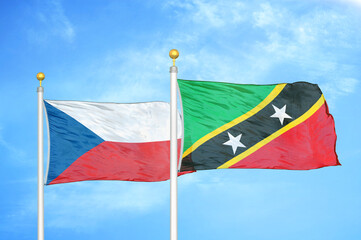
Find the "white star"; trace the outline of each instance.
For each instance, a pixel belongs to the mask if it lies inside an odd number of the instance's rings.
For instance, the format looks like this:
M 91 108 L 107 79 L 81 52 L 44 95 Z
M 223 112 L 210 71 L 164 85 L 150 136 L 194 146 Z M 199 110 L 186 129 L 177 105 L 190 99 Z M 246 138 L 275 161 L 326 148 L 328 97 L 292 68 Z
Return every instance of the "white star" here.
M 278 118 L 279 118 L 281 125 L 283 125 L 284 119 L 287 118 L 292 119 L 292 117 L 287 114 L 286 111 L 286 105 L 285 105 L 280 109 L 275 106 L 272 104 L 273 107 L 275 111 L 275 113 L 271 116 L 269 117 Z
M 227 131 L 229 137 L 229 141 L 228 141 L 224 143 L 223 144 L 223 145 L 227 145 L 232 146 L 233 153 L 235 154 L 236 151 L 238 147 L 241 147 L 246 148 L 246 146 L 240 142 L 240 141 L 242 134 L 240 134 L 236 137 L 233 136 Z

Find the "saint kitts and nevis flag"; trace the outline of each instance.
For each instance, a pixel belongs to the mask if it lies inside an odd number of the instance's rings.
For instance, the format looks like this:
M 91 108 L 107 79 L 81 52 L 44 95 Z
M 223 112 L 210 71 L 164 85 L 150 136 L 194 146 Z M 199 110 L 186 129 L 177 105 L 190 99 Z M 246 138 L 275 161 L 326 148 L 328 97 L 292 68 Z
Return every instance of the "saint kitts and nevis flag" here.
M 336 137 L 333 118 L 329 113 L 324 97 L 317 85 L 304 82 L 288 84 L 262 85 L 249 85 L 199 81 L 178 80 L 182 103 L 183 115 L 178 117 L 178 137 L 184 140 L 178 139 L 178 156 L 183 148 L 179 175 L 199 170 L 223 168 L 250 168 L 304 170 L 336 165 L 340 165 L 335 150 Z M 170 139 L 169 103 L 154 102 L 127 104 L 45 100 L 50 138 L 49 162 L 46 185 L 89 180 L 161 181 L 169 179 Z
M 333 118 L 329 113 L 323 94 L 317 85 L 304 82 L 299 82 L 288 84 L 262 85 L 249 85 L 199 81 L 178 80 L 183 109 L 184 127 L 184 141 L 181 171 L 189 171 L 209 169 L 236 168 L 253 168 L 303 170 L 319 168 L 329 166 L 340 165 L 335 150 L 336 137 Z

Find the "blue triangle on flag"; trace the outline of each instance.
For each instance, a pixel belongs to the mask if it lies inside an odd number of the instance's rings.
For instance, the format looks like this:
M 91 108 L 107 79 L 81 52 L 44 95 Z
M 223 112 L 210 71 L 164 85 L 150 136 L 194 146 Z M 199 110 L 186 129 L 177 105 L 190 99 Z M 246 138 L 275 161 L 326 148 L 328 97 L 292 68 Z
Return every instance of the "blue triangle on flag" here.
M 92 131 L 67 114 L 48 103 L 44 101 L 48 117 L 50 138 L 50 157 L 46 184 L 48 184 L 59 176 L 63 172 L 74 162 L 81 156 L 104 141 L 104 140 Z

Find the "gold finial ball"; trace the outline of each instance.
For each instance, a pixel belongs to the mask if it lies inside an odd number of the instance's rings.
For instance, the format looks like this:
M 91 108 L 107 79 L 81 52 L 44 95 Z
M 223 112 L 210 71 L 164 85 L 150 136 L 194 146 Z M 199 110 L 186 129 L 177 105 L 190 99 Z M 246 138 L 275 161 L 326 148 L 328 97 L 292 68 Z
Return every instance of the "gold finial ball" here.
M 41 72 L 39 72 L 36 76 L 36 78 L 40 81 L 44 80 L 45 78 L 45 74 Z
M 173 49 L 171 50 L 170 50 L 169 54 L 170 58 L 174 59 L 178 58 L 179 54 L 178 50 L 174 49 Z

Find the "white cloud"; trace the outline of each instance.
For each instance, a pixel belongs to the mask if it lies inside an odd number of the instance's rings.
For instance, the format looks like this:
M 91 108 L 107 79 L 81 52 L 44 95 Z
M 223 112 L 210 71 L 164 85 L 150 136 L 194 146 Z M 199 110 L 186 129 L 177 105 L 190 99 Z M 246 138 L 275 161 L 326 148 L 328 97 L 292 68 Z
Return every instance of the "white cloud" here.
M 169 181 L 152 183 L 144 183 L 113 181 L 91 181 L 45 186 L 45 228 L 49 228 L 72 229 L 79 232 L 90 232 L 97 229 L 98 226 L 102 226 L 102 222 L 112 219 L 112 221 L 117 221 L 121 224 L 128 219 L 141 217 L 159 211 L 163 211 L 169 207 Z M 234 181 L 234 176 L 240 173 L 232 170 L 215 170 L 211 171 L 202 171 L 185 175 L 178 178 L 178 182 L 179 186 L 178 191 L 182 197 L 182 201 L 188 201 L 189 194 L 197 192 L 197 204 L 213 199 L 210 204 L 214 204 L 221 197 L 229 196 L 229 206 L 221 206 L 229 214 L 234 213 L 233 204 L 241 202 L 247 203 L 244 205 L 252 207 L 248 199 L 262 201 L 274 189 L 282 189 L 292 184 L 288 183 L 277 182 L 266 184 L 264 182 L 258 183 L 251 180 L 239 182 Z M 16 231 L 22 224 L 27 223 L 35 218 L 37 212 L 36 207 L 37 201 L 33 193 L 17 202 L 17 207 L 15 211 L 3 217 L 13 228 L 6 231 Z M 241 208 L 244 214 L 250 217 L 255 215 L 254 209 L 247 209 Z M 236 192 L 242 192 L 242 195 L 233 194 Z M 258 215 L 265 212 L 256 211 Z M 192 205 L 191 208 L 197 208 Z M 244 198 L 245 195 L 249 197 Z
M 19 148 L 14 145 L 10 144 L 7 140 L 4 139 L 2 132 L 2 128 L 0 126 L 0 147 L 3 147 L 11 158 L 14 159 L 16 159 L 19 163 L 19 161 L 23 161 L 26 155 L 25 151 Z M 4 156 L 4 153 L 3 154 Z
M 184 43 L 192 54 L 187 53 L 187 59 L 183 58 L 182 75 L 189 75 L 191 79 L 198 78 L 209 80 L 260 83 L 270 80 L 265 79 L 277 67 L 283 64 L 298 64 L 297 69 L 298 74 L 305 75 L 310 79 L 302 79 L 308 81 L 323 81 L 315 77 L 330 78 L 330 74 L 324 71 L 324 66 L 330 63 L 330 56 L 337 68 L 339 67 L 338 54 L 333 48 L 356 49 L 361 38 L 355 27 L 358 21 L 353 17 L 345 15 L 340 9 L 310 8 L 308 12 L 297 13 L 288 8 L 268 2 L 264 2 L 259 4 L 245 3 L 235 7 L 235 3 L 193 0 L 180 3 L 174 1 L 165 5 L 173 7 L 174 11 L 182 10 L 177 18 L 179 27 L 175 26 L 174 30 L 186 26 L 182 31 L 177 31 L 172 40 L 180 44 Z M 248 26 L 254 26 L 253 32 L 241 31 Z M 211 40 L 213 45 L 205 43 Z M 248 34 L 255 34 L 250 39 Z M 227 43 L 231 40 L 235 40 L 231 44 Z M 190 18 L 194 24 L 189 24 Z M 241 17 L 235 17 L 238 13 Z
M 27 31 L 31 40 L 37 42 L 46 42 L 51 36 L 55 36 L 59 37 L 68 42 L 72 42 L 75 37 L 75 30 L 73 25 L 69 19 L 66 15 L 60 0 L 52 0 L 40 4 L 39 10 L 36 13 L 37 20 L 40 22 L 37 28 L 32 28 Z
M 90 181 L 82 182 L 45 186 L 44 191 L 44 198 L 45 228 L 67 228 L 82 232 L 88 232 L 101 226 L 101 222 L 106 221 L 110 218 L 122 221 L 155 212 L 169 205 L 169 181 L 163 182 L 146 183 L 114 181 Z M 31 194 L 24 195 L 13 203 L 18 206 L 3 216 L 3 220 L 9 223 L 6 231 L 17 231 L 18 228 L 34 220 L 37 213 L 37 202 L 36 195 L 33 194 L 35 189 L 31 188 Z M 27 182 L 36 183 L 36 179 L 29 179 L 22 181 L 16 181 L 10 182 L 16 184 L 21 184 Z
M 95 72 L 91 76 L 92 79 L 104 79 L 105 81 L 95 81 L 95 87 L 102 85 L 103 92 L 99 94 L 96 100 L 99 101 L 124 102 L 162 101 L 167 100 L 168 96 L 164 96 L 164 89 L 168 87 L 169 83 L 169 77 L 168 68 L 171 64 L 171 60 L 168 55 L 169 50 L 159 46 L 152 48 L 138 50 L 134 49 L 116 51 L 105 56 L 105 60 L 103 59 L 96 63 L 97 67 Z
M 158 210 L 158 208 L 167 203 L 169 188 L 165 182 L 155 183 L 145 183 L 108 181 L 96 182 L 83 182 L 49 186 L 45 187 L 45 212 L 47 220 L 46 223 L 48 227 L 63 228 L 72 228 L 86 231 L 90 228 L 96 228 L 97 224 L 105 220 L 110 217 L 125 219 L 124 216 L 130 214 L 133 216 L 143 215 L 149 212 Z M 115 211 L 118 218 L 114 215 Z
M 125 102 L 152 101 L 157 100 L 168 101 L 169 76 L 168 71 L 171 62 L 168 56 L 168 50 L 176 46 L 180 51 L 180 56 L 177 62 L 180 78 L 209 80 L 244 83 L 266 83 L 291 81 L 295 79 L 320 83 L 331 78 L 342 79 L 344 74 L 339 69 L 345 69 L 341 65 L 338 52 L 340 48 L 361 50 L 357 43 L 361 38 L 352 39 L 359 35 L 354 27 L 355 19 L 333 9 L 323 9 L 313 8 L 300 15 L 284 7 L 265 2 L 258 5 L 225 1 L 188 0 L 181 2 L 172 1 L 164 4 L 164 10 L 174 17 L 174 27 L 162 38 L 150 42 L 141 49 L 120 49 L 107 54 L 103 57 L 86 66 L 86 76 L 79 77 L 77 83 L 71 82 L 63 84 L 69 85 L 69 89 L 83 89 L 85 93 L 96 92 L 100 87 L 105 90 L 95 98 L 88 100 Z M 288 78 L 275 78 L 274 74 L 280 66 L 290 64 L 295 68 L 295 76 L 285 76 Z M 241 30 L 246 26 L 253 26 L 252 32 Z M 355 72 L 355 66 L 350 66 L 348 73 Z M 357 79 L 354 75 L 347 74 L 352 78 Z M 247 38 L 248 34 L 253 34 L 251 38 Z M 78 88 L 73 86 L 79 84 Z
M 199 24 L 208 28 L 213 27 L 218 28 L 227 26 L 229 24 L 236 24 L 241 23 L 244 19 L 244 4 L 240 2 L 234 1 L 218 1 L 196 0 L 188 0 L 183 2 L 175 1 L 168 1 L 164 6 L 167 8 L 172 8 L 174 7 L 182 9 L 182 11 L 186 11 L 187 15 L 184 21 L 188 21 L 190 18 L 192 22 Z M 178 17 L 184 18 L 183 13 L 178 13 Z
M 270 4 L 268 3 L 262 3 L 260 6 L 261 9 L 257 11 L 253 12 L 254 24 L 257 27 L 264 27 L 270 25 L 271 25 L 275 26 L 280 24 L 282 20 L 283 16 L 283 14 L 279 11 L 274 11 L 277 9 L 272 8 Z
M 355 92 L 355 90 L 359 81 L 353 78 L 344 78 L 340 80 L 339 87 L 341 91 L 341 92 L 346 93 L 346 94 Z
M 330 1 L 334 1 L 342 3 L 350 4 L 354 6 L 361 7 L 361 0 L 332 0 Z
M 275 215 L 281 205 L 277 204 L 272 208 L 268 208 L 269 201 L 268 196 L 275 191 L 279 192 L 285 189 L 292 187 L 293 183 L 288 180 L 287 182 L 275 181 L 266 183 L 257 177 L 252 177 L 251 179 L 239 178 L 241 170 L 228 170 L 216 170 L 200 171 L 193 175 L 185 176 L 179 180 L 179 194 L 183 197 L 180 201 L 180 206 L 185 206 L 182 204 L 187 204 L 187 211 L 197 211 L 197 215 L 205 215 L 211 219 L 218 219 L 227 216 L 227 220 L 221 220 L 225 223 L 229 221 L 232 225 L 236 221 L 241 221 L 238 216 L 242 213 L 243 219 L 255 219 Z M 203 205 L 205 202 L 210 206 L 214 206 L 213 210 L 209 212 L 209 208 L 204 208 Z M 217 221 L 210 221 L 207 225 L 216 227 Z M 195 202 L 193 193 L 197 193 Z
M 267 71 L 273 71 L 273 68 L 281 65 L 292 66 L 295 70 L 296 76 L 292 76 L 304 81 L 314 82 L 321 85 L 321 89 L 325 92 L 326 98 L 331 105 L 336 103 L 336 99 L 353 93 L 358 84 L 357 76 L 358 76 L 357 66 L 344 61 L 343 55 L 351 49 L 353 53 L 360 51 L 361 35 L 356 29 L 357 19 L 351 15 L 349 16 L 340 11 L 333 8 L 329 9 L 321 9 L 315 8 L 299 16 L 289 10 L 282 7 L 273 6 L 267 3 L 259 5 L 261 10 L 255 11 L 253 15 L 255 19 L 256 26 L 262 29 L 267 37 L 267 41 L 259 41 L 256 48 L 261 50 L 253 53 L 257 58 L 263 58 L 268 65 Z M 287 72 L 285 68 L 282 68 L 279 73 Z
M 336 105 L 336 102 L 337 98 L 348 95 L 354 93 L 358 85 L 359 81 L 359 80 L 352 78 L 346 77 L 343 77 L 339 78 L 329 79 L 329 81 L 327 81 L 321 84 L 321 88 L 324 93 L 326 97 L 327 102 L 331 105 Z

